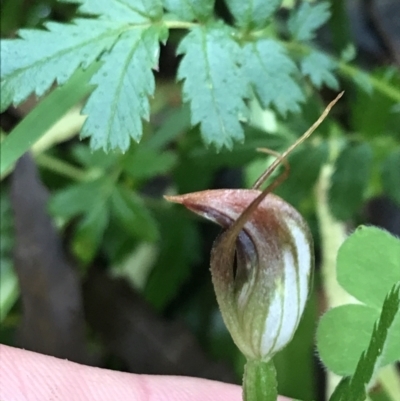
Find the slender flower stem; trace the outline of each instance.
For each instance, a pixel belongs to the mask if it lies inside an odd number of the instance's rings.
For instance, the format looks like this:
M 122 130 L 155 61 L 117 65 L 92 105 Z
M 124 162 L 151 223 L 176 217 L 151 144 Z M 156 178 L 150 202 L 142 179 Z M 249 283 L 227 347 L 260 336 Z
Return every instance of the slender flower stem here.
M 277 387 L 276 370 L 272 360 L 268 362 L 248 360 L 245 366 L 243 381 L 243 401 L 276 401 L 278 396 Z
M 319 223 L 321 239 L 322 259 L 322 264 L 321 268 L 323 284 L 323 288 L 328 309 L 345 304 L 354 302 L 354 298 L 349 295 L 338 283 L 336 277 L 336 260 L 339 248 L 346 238 L 346 228 L 344 223 L 336 220 L 330 212 L 328 201 L 328 192 L 330 184 L 330 178 L 333 171 L 333 164 L 327 164 L 322 168 L 316 189 L 315 196 L 316 194 L 317 215 Z M 341 378 L 328 370 L 327 377 L 327 398 L 331 395 Z

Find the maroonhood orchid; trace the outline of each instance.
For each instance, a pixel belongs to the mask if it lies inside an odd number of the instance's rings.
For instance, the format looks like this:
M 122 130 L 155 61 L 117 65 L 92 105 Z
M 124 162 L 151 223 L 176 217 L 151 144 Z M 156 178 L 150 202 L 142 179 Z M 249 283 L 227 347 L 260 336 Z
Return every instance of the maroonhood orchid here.
M 257 181 L 252 189 L 231 189 L 209 190 L 182 195 L 165 197 L 170 201 L 182 204 L 192 211 L 222 226 L 223 230 L 214 243 L 211 254 L 211 272 L 217 300 L 225 323 L 235 343 L 248 360 L 246 376 L 260 377 L 260 372 L 272 372 L 269 363 L 274 354 L 283 348 L 292 338 L 299 323 L 308 297 L 314 262 L 312 237 L 306 221 L 292 206 L 271 192 L 286 177 L 280 176 L 262 192 L 258 189 L 280 163 L 285 163 L 288 171 L 286 156 L 316 129 L 342 94 L 329 104 L 322 115 L 305 134 L 276 159 Z M 257 397 L 252 396 L 244 399 L 274 399 L 266 396 L 268 391 Z M 244 380 L 244 395 L 248 391 Z M 248 378 L 247 383 L 255 380 Z M 277 153 L 263 149 L 268 153 Z
M 246 357 L 250 359 L 267 361 L 290 341 L 299 322 L 305 305 L 309 290 L 309 284 L 313 263 L 313 251 L 312 238 L 306 222 L 295 209 L 277 196 L 270 194 L 264 198 L 248 218 L 242 230 L 237 234 L 234 223 L 242 213 L 262 192 L 258 190 L 237 190 L 223 189 L 198 192 L 174 197 L 168 199 L 182 204 L 194 212 L 219 224 L 226 229 L 215 241 L 211 256 L 211 271 L 217 299 L 225 322 L 237 346 Z M 233 267 L 236 249 L 236 269 Z

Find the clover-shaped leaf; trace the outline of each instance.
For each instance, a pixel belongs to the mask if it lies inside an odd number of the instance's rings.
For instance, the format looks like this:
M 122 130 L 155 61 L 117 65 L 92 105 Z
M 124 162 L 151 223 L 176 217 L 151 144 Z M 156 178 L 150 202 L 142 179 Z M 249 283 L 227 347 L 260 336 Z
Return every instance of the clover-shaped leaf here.
M 355 233 L 348 238 L 339 250 L 337 261 L 337 278 L 341 286 L 358 300 L 360 304 L 343 305 L 327 312 L 321 320 L 317 333 L 318 350 L 323 363 L 332 371 L 341 375 L 348 375 L 354 372 L 361 354 L 368 346 L 375 321 L 379 319 L 385 298 L 395 283 L 400 282 L 400 240 L 386 232 L 374 227 L 360 227 Z M 400 359 L 400 313 L 397 314 L 387 337 L 387 341 L 383 350 L 379 366 L 384 366 Z

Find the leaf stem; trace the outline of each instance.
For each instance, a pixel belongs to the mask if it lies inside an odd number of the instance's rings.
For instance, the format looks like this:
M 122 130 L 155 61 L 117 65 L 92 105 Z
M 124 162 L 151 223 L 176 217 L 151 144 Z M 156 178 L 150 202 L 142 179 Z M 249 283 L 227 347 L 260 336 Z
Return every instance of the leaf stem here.
M 70 178 L 76 181 L 84 181 L 87 176 L 86 172 L 68 163 L 54 157 L 45 154 L 41 154 L 36 157 L 36 161 L 39 166 L 45 168 L 65 177 Z
M 244 370 L 243 385 L 243 401 L 276 401 L 278 396 L 277 387 L 276 370 L 272 360 L 267 362 L 251 360 L 247 360 Z
M 400 101 L 400 91 L 393 85 L 391 85 L 373 76 L 358 68 L 353 65 L 348 64 L 342 61 L 337 61 L 338 63 L 338 67 L 342 74 L 346 75 L 352 78 L 356 77 L 356 75 L 361 74 L 367 74 L 370 82 L 372 86 L 383 94 L 399 103 Z
M 353 65 L 347 63 L 331 55 L 326 53 L 325 55 L 333 61 L 338 67 L 339 72 L 343 75 L 348 77 L 354 79 L 359 75 L 367 75 L 369 82 L 373 88 L 395 101 L 400 103 L 400 91 L 394 86 L 380 79 L 375 77 L 367 72 Z M 307 54 L 312 51 L 311 47 L 297 42 L 282 42 L 283 45 L 290 51 L 296 52 L 302 54 Z
M 170 20 L 165 20 L 164 23 L 167 28 L 172 29 L 190 29 L 194 27 L 200 25 L 197 23 L 190 22 L 184 21 L 174 20 L 168 21 Z

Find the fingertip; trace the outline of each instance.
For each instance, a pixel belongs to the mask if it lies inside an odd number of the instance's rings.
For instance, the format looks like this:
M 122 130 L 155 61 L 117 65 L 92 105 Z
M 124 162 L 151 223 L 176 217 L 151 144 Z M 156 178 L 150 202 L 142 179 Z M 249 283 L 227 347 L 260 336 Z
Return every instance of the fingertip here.
M 92 367 L 3 345 L 0 345 L 0 400 L 27 401 L 49 401 L 53 400 L 66 401 L 108 401 L 112 400 L 127 401 L 242 401 L 242 394 L 240 386 L 228 384 L 210 380 L 188 377 L 145 375 L 140 375 L 114 371 Z M 285 397 L 280 397 L 279 401 L 289 401 Z
M 117 400 L 122 401 L 209 401 L 241 401 L 241 390 L 239 386 L 231 385 L 209 380 L 186 377 L 141 375 L 131 374 L 86 366 L 60 359 L 6 346 L 0 344 L 0 399 L 18 401 L 48 401 L 52 400 L 101 401 Z

